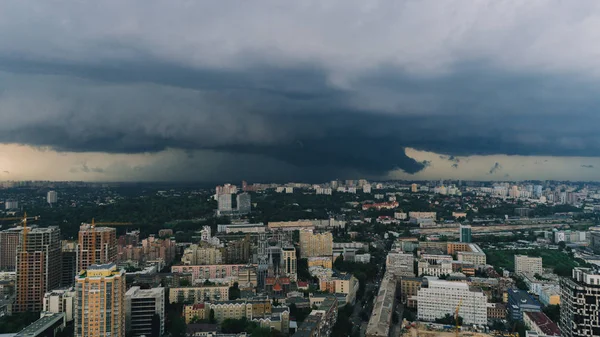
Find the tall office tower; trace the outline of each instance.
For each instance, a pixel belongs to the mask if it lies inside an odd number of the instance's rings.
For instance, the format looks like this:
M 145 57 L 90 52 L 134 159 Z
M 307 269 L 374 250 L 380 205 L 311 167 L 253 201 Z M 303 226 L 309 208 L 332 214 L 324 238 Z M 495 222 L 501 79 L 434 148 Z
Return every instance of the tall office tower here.
M 237 195 L 236 199 L 237 203 L 237 209 L 240 214 L 247 214 L 251 212 L 251 198 L 250 194 L 246 193 L 242 193 Z
M 219 194 L 217 199 L 218 203 L 218 210 L 219 214 L 225 212 L 230 212 L 232 209 L 232 195 L 228 193 L 224 193 L 226 194 Z
M 297 281 L 297 264 L 296 251 L 293 246 L 282 247 L 282 257 L 283 271 L 285 275 L 289 277 L 293 281 Z
M 98 227 L 88 224 L 84 224 L 80 226 L 77 251 L 78 249 L 77 264 L 77 272 L 87 269 L 90 265 L 111 263 L 116 261 L 117 255 L 117 248 L 116 229 L 108 227 Z
M 19 228 L 13 228 L 2 231 L 0 231 L 0 270 L 7 271 L 14 271 L 16 263 L 16 256 L 17 248 L 21 234 L 22 228 L 18 227 Z
M 572 274 L 572 278 L 561 278 L 560 285 L 561 292 L 560 299 L 560 319 L 559 324 L 561 335 L 566 337 L 585 336 L 600 336 L 600 274 L 588 268 L 574 268 Z
M 472 229 L 470 225 L 463 225 L 461 224 L 459 228 L 460 228 L 460 242 L 471 243 L 472 241 Z
M 62 268 L 61 287 L 66 287 L 74 285 L 74 278 L 77 273 L 77 242 L 73 241 L 62 241 L 62 249 L 61 262 Z
M 46 292 L 59 288 L 61 280 L 61 252 L 60 229 L 57 227 L 50 227 L 46 228 L 26 228 L 26 234 L 21 234 L 17 249 L 16 258 L 16 272 L 17 276 L 16 293 L 16 299 L 14 311 L 19 312 L 32 312 L 41 311 L 43 307 L 43 300 Z
M 47 196 L 47 203 L 49 204 L 53 204 L 57 202 L 57 192 L 52 190 L 53 191 L 48 191 Z
M 158 337 L 164 335 L 165 309 L 165 289 L 161 287 L 142 290 L 139 286 L 133 286 L 126 292 L 125 297 L 126 328 L 129 335 L 136 337 L 141 336 L 151 337 L 154 336 Z
M 300 253 L 302 258 L 314 257 L 321 256 L 332 256 L 333 252 L 333 237 L 331 232 L 327 232 L 323 233 L 315 234 L 310 230 L 300 230 Z
M 95 337 L 100 336 L 125 337 L 125 295 L 126 291 L 125 274 L 124 270 L 117 270 L 116 265 L 112 263 L 100 265 L 93 265 L 82 271 L 78 275 L 75 280 L 76 301 L 75 310 L 75 337 Z

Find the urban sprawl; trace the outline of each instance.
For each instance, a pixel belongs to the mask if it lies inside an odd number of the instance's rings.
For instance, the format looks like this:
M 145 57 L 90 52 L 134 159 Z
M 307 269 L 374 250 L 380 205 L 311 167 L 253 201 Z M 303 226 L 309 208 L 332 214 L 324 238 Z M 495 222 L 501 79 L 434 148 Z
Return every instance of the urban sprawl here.
M 377 336 L 600 336 L 600 184 L 546 181 L 516 182 L 488 182 L 466 181 L 370 182 L 366 180 L 347 180 L 316 184 L 224 184 L 215 188 L 146 184 L 16 181 L 0 182 L 0 335 L 20 337 L 54 336 L 173 337 L 293 336 L 298 337 Z

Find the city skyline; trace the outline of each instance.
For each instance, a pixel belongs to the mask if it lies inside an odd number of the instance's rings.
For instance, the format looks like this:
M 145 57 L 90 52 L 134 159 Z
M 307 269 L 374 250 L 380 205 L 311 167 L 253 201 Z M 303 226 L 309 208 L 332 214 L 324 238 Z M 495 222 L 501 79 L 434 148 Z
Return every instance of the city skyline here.
M 27 179 L 117 181 L 197 181 L 282 179 L 383 178 L 423 178 L 527 179 L 535 173 L 543 179 L 600 180 L 600 140 L 595 129 L 600 117 L 594 110 L 599 102 L 597 41 L 600 4 L 593 1 L 501 2 L 481 1 L 471 5 L 461 1 L 405 1 L 391 2 L 335 1 L 327 3 L 275 3 L 266 0 L 229 6 L 218 3 L 145 2 L 91 4 L 79 3 L 51 6 L 41 0 L 25 3 L 12 0 L 0 3 L 0 29 L 11 34 L 0 34 L 0 179 Z

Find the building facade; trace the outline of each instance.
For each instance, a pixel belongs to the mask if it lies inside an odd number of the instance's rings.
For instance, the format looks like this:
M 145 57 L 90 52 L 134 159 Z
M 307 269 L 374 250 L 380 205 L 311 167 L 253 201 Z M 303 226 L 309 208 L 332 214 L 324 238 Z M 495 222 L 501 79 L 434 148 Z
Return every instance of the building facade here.
M 75 292 L 74 288 L 61 288 L 63 289 L 58 289 L 48 292 L 44 295 L 43 310 L 44 312 L 59 313 L 65 313 L 65 322 L 69 322 L 73 321 L 74 317 L 74 309 L 76 292 Z
M 217 285 L 213 286 L 191 287 L 175 287 L 169 288 L 169 303 L 202 303 L 206 301 L 225 301 L 229 300 L 229 286 L 222 286 Z
M 319 256 L 332 256 L 333 252 L 333 237 L 331 232 L 315 233 L 311 230 L 300 230 L 300 253 L 302 258 L 316 257 Z
M 60 287 L 61 277 L 61 252 L 60 229 L 57 227 L 49 227 L 45 228 L 27 228 L 27 235 L 20 235 L 19 244 L 17 248 L 16 261 L 16 273 L 17 277 L 16 288 L 16 299 L 13 311 L 18 312 L 41 311 L 43 307 L 43 299 L 46 292 Z
M 92 337 L 101 336 L 124 337 L 126 333 L 125 310 L 125 297 L 126 287 L 124 270 L 117 270 L 115 263 L 100 265 L 93 265 L 88 267 L 87 270 L 81 271 L 76 278 L 75 287 L 76 294 L 75 317 L 75 337 Z
M 528 275 L 532 276 L 536 274 L 543 275 L 542 262 L 542 257 L 531 257 L 524 255 L 514 255 L 515 273 L 517 274 Z
M 13 228 L 1 231 L 0 232 L 0 270 L 5 271 L 14 271 L 16 264 L 16 254 L 22 230 L 22 228 Z
M 172 273 L 191 273 L 194 281 L 202 280 L 221 279 L 231 277 L 237 277 L 240 269 L 247 266 L 244 264 L 221 264 L 217 265 L 190 265 L 186 266 L 180 265 L 170 267 Z
M 127 333 L 134 337 L 143 336 L 149 337 L 154 336 L 158 337 L 164 335 L 165 321 L 165 289 L 161 287 L 146 289 L 142 289 L 137 286 L 133 286 L 125 293 L 125 305 L 126 325 Z
M 460 232 L 460 242 L 471 243 L 472 241 L 472 230 L 470 225 L 463 225 L 461 224 L 459 228 Z
M 600 336 L 600 274 L 588 268 L 574 268 L 572 274 L 572 278 L 562 278 L 560 283 L 561 293 L 561 297 L 560 320 L 559 324 L 561 335 L 566 337 L 585 336 Z
M 296 251 L 294 247 L 282 247 L 283 273 L 284 275 L 289 277 L 293 281 L 297 281 L 297 266 Z
M 91 265 L 112 263 L 117 261 L 117 244 L 116 229 L 108 227 L 99 227 L 89 224 L 84 224 L 80 226 L 78 238 L 77 269 L 77 273 L 86 269 Z
M 473 290 L 465 283 L 444 281 L 442 280 L 428 280 L 428 287 L 423 287 L 418 291 L 417 300 L 417 304 L 418 320 L 433 321 L 438 318 L 442 318 L 447 314 L 453 315 L 460 303 L 459 314 L 465 324 L 487 324 L 487 296 L 481 291 Z

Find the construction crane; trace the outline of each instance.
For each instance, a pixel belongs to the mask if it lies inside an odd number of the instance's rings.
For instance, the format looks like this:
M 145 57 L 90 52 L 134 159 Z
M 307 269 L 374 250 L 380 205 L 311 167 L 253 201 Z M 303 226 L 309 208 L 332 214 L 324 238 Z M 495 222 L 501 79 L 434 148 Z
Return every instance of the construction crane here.
M 17 225 L 23 223 L 27 221 L 35 221 L 40 219 L 40 216 L 35 216 L 27 217 L 26 211 L 23 217 L 16 217 L 0 218 L 0 221 L 8 221 L 21 220 L 18 222 L 13 224 L 13 225 Z
M 456 326 L 455 329 L 455 336 L 458 337 L 459 335 L 459 328 L 460 330 L 459 321 L 459 311 L 462 304 L 462 298 L 461 298 L 455 310 L 454 317 Z
M 128 225 L 132 225 L 132 223 L 128 222 L 95 222 L 95 218 L 92 218 L 92 220 L 90 224 L 90 228 L 92 233 L 92 254 L 93 258 L 91 263 L 94 264 L 96 263 L 96 233 L 95 229 L 96 225 L 113 226 Z

